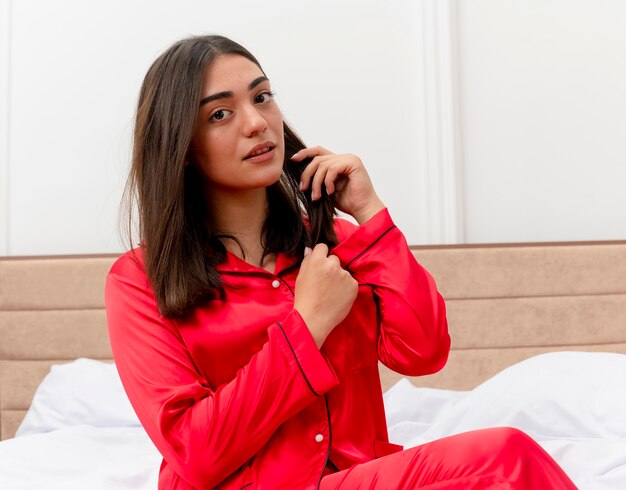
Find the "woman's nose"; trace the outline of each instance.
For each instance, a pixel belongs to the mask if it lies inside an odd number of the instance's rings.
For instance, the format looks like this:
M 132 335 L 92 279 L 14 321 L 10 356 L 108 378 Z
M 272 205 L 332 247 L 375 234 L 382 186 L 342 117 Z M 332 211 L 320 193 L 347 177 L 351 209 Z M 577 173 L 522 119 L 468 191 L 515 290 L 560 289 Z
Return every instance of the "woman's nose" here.
M 246 136 L 252 136 L 256 134 L 263 133 L 267 128 L 267 123 L 266 119 L 262 116 L 254 105 L 248 105 L 243 111 L 243 126 L 244 132 Z

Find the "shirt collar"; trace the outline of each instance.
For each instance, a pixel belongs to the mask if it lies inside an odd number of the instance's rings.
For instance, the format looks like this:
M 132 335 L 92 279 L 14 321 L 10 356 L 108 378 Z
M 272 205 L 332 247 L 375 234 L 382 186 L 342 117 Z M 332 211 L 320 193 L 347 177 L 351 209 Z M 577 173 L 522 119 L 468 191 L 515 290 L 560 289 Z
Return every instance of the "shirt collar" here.
M 225 259 L 222 263 L 218 264 L 216 268 L 219 273 L 234 274 L 258 274 L 279 276 L 300 265 L 300 260 L 282 253 L 277 253 L 275 268 L 273 273 L 262 268 L 249 263 L 227 250 Z

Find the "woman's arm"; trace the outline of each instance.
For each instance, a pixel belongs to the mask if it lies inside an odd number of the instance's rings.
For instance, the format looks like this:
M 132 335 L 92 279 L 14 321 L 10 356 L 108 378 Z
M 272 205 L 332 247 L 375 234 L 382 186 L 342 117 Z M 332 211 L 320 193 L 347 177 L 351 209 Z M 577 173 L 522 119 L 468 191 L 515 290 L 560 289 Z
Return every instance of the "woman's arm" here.
M 337 378 L 320 353 L 300 314 L 294 309 L 281 321 L 268 326 L 268 340 L 230 382 L 214 389 L 196 370 L 192 359 L 174 323 L 160 316 L 146 277 L 134 260 L 127 255 L 114 265 L 107 279 L 105 294 L 109 334 L 115 361 L 126 391 L 145 429 L 165 459 L 178 475 L 197 488 L 211 488 L 228 477 L 262 448 L 282 423 L 338 383 Z
M 391 369 L 406 375 L 421 375 L 438 371 L 446 362 L 450 345 L 444 303 L 430 274 L 417 263 L 402 233 L 397 229 L 376 193 L 361 160 L 353 154 L 335 154 L 321 147 L 311 147 L 298 152 L 291 159 L 297 162 L 305 158 L 313 158 L 302 174 L 302 191 L 310 188 L 314 199 L 321 198 L 323 185 L 329 195 L 334 194 L 337 208 L 354 217 L 361 226 L 357 227 L 345 221 L 339 221 L 343 236 L 347 236 L 332 251 L 340 260 L 342 266 L 353 274 L 359 283 L 372 285 L 378 302 L 380 317 L 378 350 L 380 360 Z
M 379 313 L 379 336 L 378 345 L 379 359 L 389 368 L 404 375 L 416 376 L 437 372 L 444 366 L 448 356 L 450 345 L 444 300 L 438 292 L 433 278 L 416 260 L 408 246 L 403 235 L 393 222 L 387 210 L 383 209 L 362 225 L 358 227 L 343 220 L 338 220 L 345 238 L 332 251 L 340 260 L 343 267 L 350 271 L 360 284 L 368 284 L 373 287 Z

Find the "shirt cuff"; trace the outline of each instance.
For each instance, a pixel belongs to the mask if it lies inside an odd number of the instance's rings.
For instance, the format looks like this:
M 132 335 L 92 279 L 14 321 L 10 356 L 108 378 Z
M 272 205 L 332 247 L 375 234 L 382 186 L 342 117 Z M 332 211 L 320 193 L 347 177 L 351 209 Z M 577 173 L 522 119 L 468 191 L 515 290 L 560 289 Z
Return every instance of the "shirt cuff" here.
M 279 343 L 287 355 L 293 357 L 307 385 L 315 395 L 319 396 L 340 383 L 334 371 L 321 353 L 303 319 L 297 310 L 293 309 L 285 319 L 277 324 L 285 341 Z
M 332 250 L 332 254 L 337 256 L 344 268 L 349 269 L 352 263 L 371 248 L 385 235 L 396 227 L 390 216 L 387 208 L 384 208 L 363 224 L 356 228 L 354 232 L 341 242 Z

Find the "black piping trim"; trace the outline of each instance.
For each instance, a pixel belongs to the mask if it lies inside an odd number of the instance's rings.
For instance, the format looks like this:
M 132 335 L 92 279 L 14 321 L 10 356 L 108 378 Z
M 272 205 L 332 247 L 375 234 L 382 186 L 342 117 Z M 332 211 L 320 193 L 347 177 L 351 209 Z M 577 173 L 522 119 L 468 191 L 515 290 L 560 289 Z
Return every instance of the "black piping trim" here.
M 395 224 L 386 230 L 375 240 L 367 247 L 350 261 L 346 266 L 346 268 L 349 268 L 352 263 L 365 253 L 384 237 L 385 235 L 393 229 L 397 227 L 396 226 Z
M 250 276 L 262 278 L 267 277 L 274 277 L 273 273 L 268 272 L 254 271 L 241 271 L 223 270 L 217 269 L 218 273 L 227 275 L 240 276 Z
M 313 388 L 305 374 L 303 369 L 291 344 L 281 323 L 280 322 L 276 322 L 280 328 L 291 351 L 292 351 L 294 358 L 301 373 L 307 385 L 311 391 L 315 396 L 320 396 Z
M 282 282 L 289 290 L 294 297 L 295 297 L 295 294 L 293 290 L 289 284 L 280 276 L 277 277 L 282 281 Z

